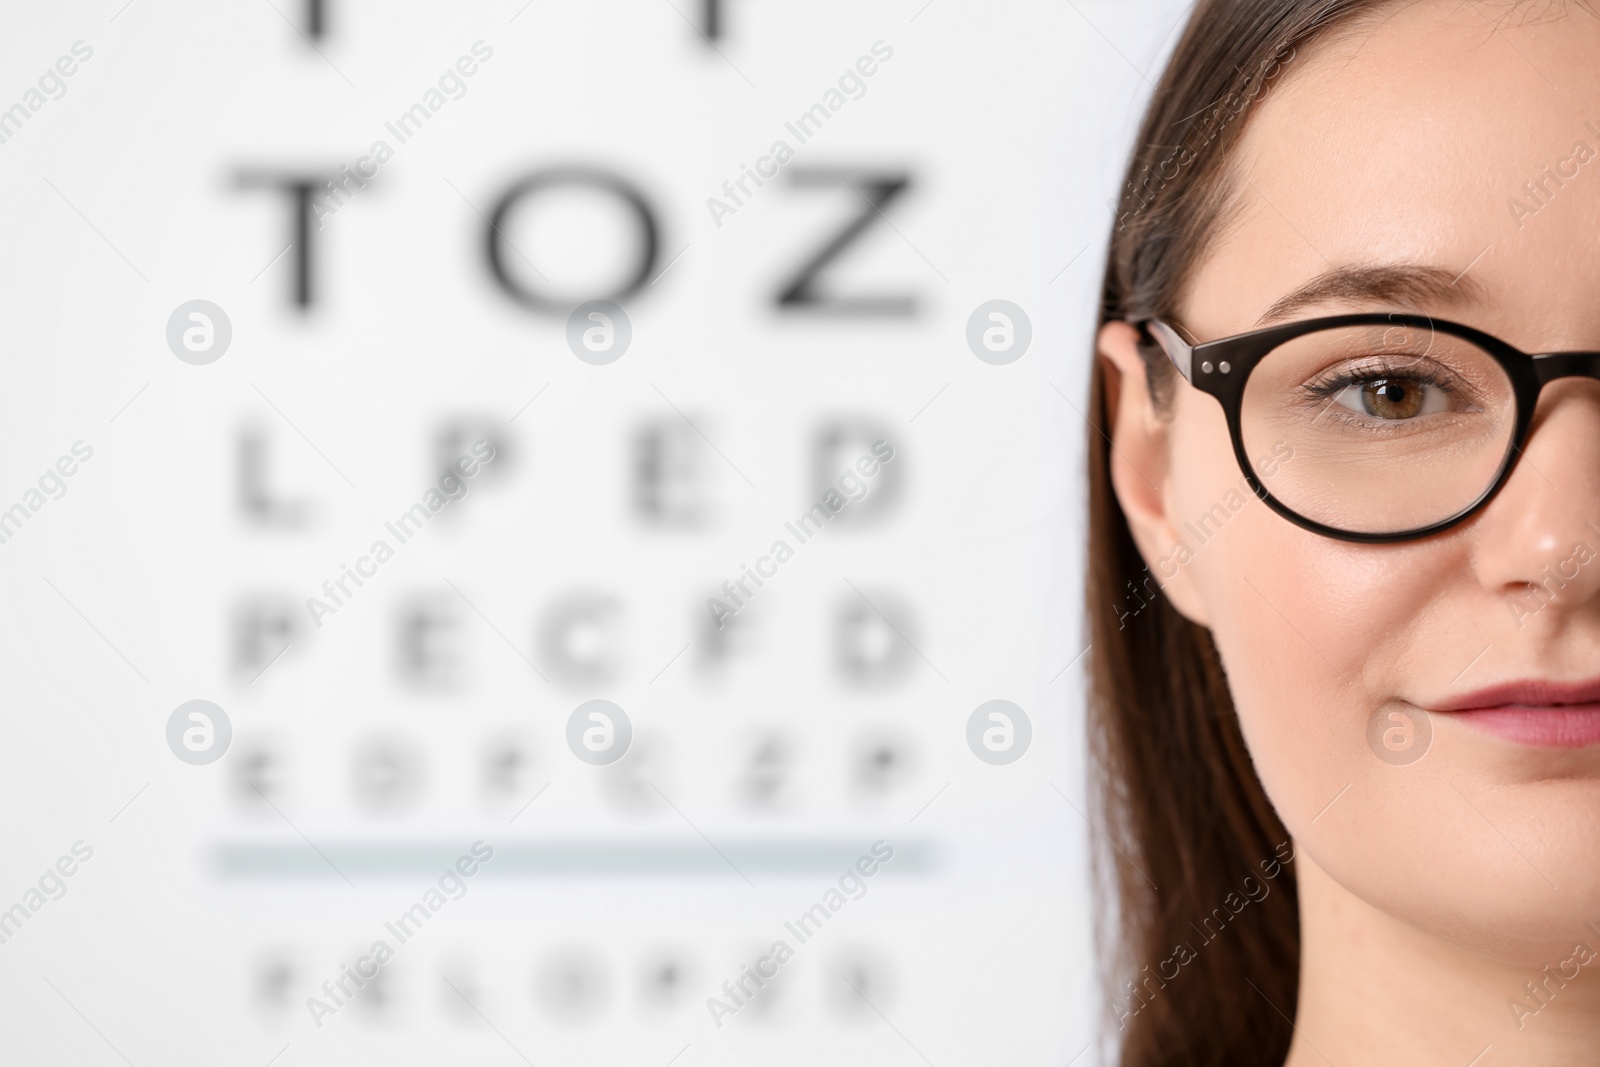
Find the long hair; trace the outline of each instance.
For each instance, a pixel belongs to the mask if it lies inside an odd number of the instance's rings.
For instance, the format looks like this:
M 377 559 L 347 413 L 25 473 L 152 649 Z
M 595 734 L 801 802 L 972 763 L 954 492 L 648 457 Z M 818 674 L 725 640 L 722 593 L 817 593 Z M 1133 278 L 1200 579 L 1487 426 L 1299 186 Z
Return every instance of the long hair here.
M 1299 927 L 1293 863 L 1284 861 L 1288 834 L 1269 803 L 1246 750 L 1220 660 L 1208 630 L 1187 620 L 1165 599 L 1138 551 L 1112 489 L 1109 460 L 1112 418 L 1101 360 L 1095 359 L 1090 396 L 1087 607 L 1090 640 L 1088 725 L 1095 820 L 1111 845 L 1096 852 L 1096 888 L 1116 923 L 1100 954 L 1112 1032 L 1120 1038 L 1122 1066 L 1282 1064 L 1289 1047 L 1298 988 Z M 1179 41 L 1143 118 L 1114 221 L 1098 323 L 1151 316 L 1174 319 L 1195 263 L 1230 212 L 1230 154 L 1258 103 L 1311 47 L 1393 5 L 1382 0 L 1201 0 Z M 1157 348 L 1141 349 L 1153 399 L 1164 411 L 1174 389 L 1175 370 Z M 1259 898 L 1245 896 L 1251 883 L 1269 887 Z

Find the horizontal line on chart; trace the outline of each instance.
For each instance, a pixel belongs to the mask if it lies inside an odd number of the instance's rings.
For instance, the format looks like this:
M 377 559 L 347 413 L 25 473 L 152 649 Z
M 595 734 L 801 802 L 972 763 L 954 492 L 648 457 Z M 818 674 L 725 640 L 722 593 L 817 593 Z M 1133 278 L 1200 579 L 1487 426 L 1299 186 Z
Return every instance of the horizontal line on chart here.
M 697 837 L 678 840 L 610 839 L 549 839 L 491 843 L 495 856 L 480 866 L 479 875 L 514 878 L 691 876 L 740 877 L 740 873 L 788 874 L 839 873 L 871 853 L 872 840 L 818 839 L 725 839 L 712 846 Z M 337 879 L 343 875 L 371 877 L 429 875 L 454 865 L 469 849 L 470 843 L 433 840 L 366 842 L 323 842 L 314 849 L 301 840 L 277 842 L 222 842 L 211 846 L 212 870 L 227 879 Z M 889 841 L 894 858 L 878 867 L 882 874 L 927 874 L 937 867 L 935 848 L 927 840 Z

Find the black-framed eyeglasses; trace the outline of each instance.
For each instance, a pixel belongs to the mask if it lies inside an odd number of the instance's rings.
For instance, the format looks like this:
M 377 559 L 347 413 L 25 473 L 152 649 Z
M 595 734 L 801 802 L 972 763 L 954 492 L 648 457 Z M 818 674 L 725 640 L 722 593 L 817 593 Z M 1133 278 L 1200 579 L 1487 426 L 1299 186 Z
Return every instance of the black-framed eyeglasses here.
M 1539 395 L 1546 384 L 1565 377 L 1600 378 L 1600 352 L 1528 353 L 1474 328 L 1421 315 L 1371 311 L 1291 322 L 1191 346 L 1161 319 L 1137 320 L 1143 340 L 1158 345 L 1190 384 L 1217 399 L 1226 415 L 1236 456 L 1251 489 L 1274 511 L 1305 529 L 1341 540 L 1381 544 L 1419 538 L 1453 527 L 1481 509 L 1506 484 L 1525 446 Z

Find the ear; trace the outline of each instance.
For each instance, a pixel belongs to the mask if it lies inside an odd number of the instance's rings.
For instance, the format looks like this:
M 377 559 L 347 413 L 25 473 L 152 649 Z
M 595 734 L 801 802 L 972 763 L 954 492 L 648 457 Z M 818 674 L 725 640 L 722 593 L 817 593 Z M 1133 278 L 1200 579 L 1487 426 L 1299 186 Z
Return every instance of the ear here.
M 1155 410 L 1144 361 L 1137 347 L 1140 332 L 1128 322 L 1115 321 L 1105 324 L 1098 335 L 1097 355 L 1104 363 L 1111 441 L 1110 469 L 1113 491 L 1124 513 L 1137 546 L 1158 586 L 1181 614 L 1198 625 L 1209 626 L 1208 617 L 1186 564 L 1190 550 L 1178 535 L 1171 521 L 1171 459 L 1168 420 Z

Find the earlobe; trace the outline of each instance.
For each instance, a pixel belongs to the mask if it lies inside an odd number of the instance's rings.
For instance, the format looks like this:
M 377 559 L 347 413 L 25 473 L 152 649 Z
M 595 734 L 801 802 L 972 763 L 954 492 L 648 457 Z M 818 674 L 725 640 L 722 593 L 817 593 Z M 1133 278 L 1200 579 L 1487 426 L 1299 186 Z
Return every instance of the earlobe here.
M 1097 356 L 1103 361 L 1110 425 L 1107 431 L 1111 446 L 1109 464 L 1113 491 L 1123 511 L 1137 547 L 1165 595 L 1179 612 L 1200 626 L 1210 625 L 1186 567 L 1187 550 L 1169 518 L 1171 464 L 1169 414 L 1156 411 L 1143 358 L 1138 349 L 1139 331 L 1129 323 L 1116 321 L 1105 324 L 1098 335 Z

